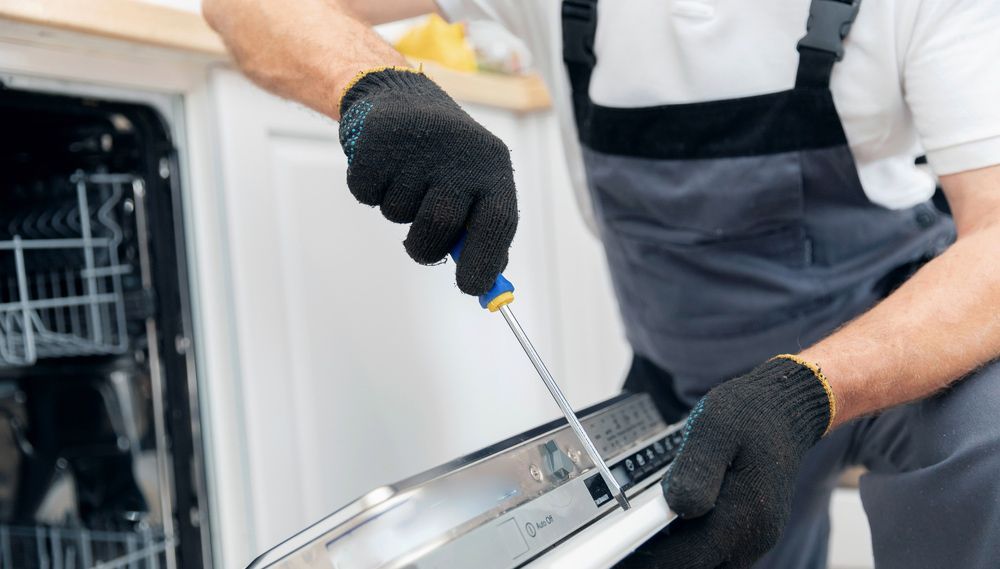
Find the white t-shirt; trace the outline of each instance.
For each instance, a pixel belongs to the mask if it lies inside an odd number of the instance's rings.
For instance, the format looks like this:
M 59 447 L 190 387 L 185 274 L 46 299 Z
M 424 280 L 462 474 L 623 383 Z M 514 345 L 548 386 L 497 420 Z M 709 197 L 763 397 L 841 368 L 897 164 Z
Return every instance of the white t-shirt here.
M 868 198 L 888 208 L 905 208 L 926 200 L 934 193 L 934 179 L 913 164 L 915 157 L 926 153 L 933 173 L 942 175 L 1000 164 L 1000 2 L 993 0 L 863 0 L 859 15 L 845 43 L 845 58 L 834 67 L 831 88 Z M 598 104 L 614 107 L 638 107 L 750 96 L 792 88 L 798 62 L 797 41 L 804 35 L 810 0 L 752 2 L 745 0 L 604 0 L 599 3 L 595 49 L 597 61 L 590 84 L 590 97 Z M 528 43 L 552 91 L 562 123 L 571 175 L 579 195 L 584 195 L 582 171 L 561 51 L 560 2 L 556 0 L 436 0 L 450 19 L 495 19 Z M 585 215 L 591 214 L 584 198 Z

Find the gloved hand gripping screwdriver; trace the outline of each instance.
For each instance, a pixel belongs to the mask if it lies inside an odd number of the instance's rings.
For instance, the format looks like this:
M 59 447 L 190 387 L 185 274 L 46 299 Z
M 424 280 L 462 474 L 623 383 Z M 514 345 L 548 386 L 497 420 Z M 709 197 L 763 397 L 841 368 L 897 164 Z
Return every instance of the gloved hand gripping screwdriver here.
M 490 290 L 479 297 L 480 306 L 492 312 L 499 311 L 506 321 L 573 431 L 574 431 L 587 454 L 597 467 L 613 495 L 623 510 L 628 510 L 630 505 L 623 491 L 577 417 L 572 407 L 519 324 L 509 306 L 514 300 L 514 286 L 501 273 Z M 461 254 L 465 241 L 464 234 L 451 251 L 452 258 L 457 262 Z

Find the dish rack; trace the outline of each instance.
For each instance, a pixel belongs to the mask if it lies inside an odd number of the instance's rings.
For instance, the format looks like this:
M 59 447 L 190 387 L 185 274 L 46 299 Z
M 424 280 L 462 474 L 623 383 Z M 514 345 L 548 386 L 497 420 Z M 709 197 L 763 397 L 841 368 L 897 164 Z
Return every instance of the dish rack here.
M 77 528 L 49 526 L 12 526 L 0 525 L 0 569 L 158 569 L 166 567 L 165 550 L 174 545 L 159 534 L 149 529 L 138 531 L 100 531 Z
M 132 267 L 119 261 L 119 247 L 123 239 L 123 228 L 118 222 L 126 188 L 142 183 L 142 179 L 126 174 L 86 174 L 77 171 L 69 180 L 68 198 L 21 209 L 3 220 L 0 241 L 0 367 L 29 366 L 41 359 L 87 355 L 123 353 L 128 347 L 122 277 L 132 271 Z

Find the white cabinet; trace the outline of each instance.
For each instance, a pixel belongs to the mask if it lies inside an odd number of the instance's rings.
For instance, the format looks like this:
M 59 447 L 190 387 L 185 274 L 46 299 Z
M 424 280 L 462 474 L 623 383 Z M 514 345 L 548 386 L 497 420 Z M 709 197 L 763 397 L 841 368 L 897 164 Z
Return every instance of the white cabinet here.
M 389 483 L 557 417 L 559 413 L 501 317 L 480 309 L 475 299 L 461 294 L 454 283 L 453 265 L 426 267 L 410 262 L 401 245 L 407 226 L 389 224 L 378 211 L 358 204 L 346 189 L 346 165 L 333 121 L 259 91 L 236 73 L 222 69 L 212 73 L 211 88 L 217 120 L 219 167 L 238 359 L 240 402 L 244 422 L 251 544 L 241 562 L 377 485 Z M 518 288 L 515 313 L 577 406 L 608 396 L 617 389 L 627 361 L 598 244 L 579 221 L 562 166 L 553 118 L 545 114 L 521 115 L 481 107 L 468 110 L 512 147 L 522 219 L 506 274 Z M 564 281 L 562 271 L 573 271 L 578 283 Z

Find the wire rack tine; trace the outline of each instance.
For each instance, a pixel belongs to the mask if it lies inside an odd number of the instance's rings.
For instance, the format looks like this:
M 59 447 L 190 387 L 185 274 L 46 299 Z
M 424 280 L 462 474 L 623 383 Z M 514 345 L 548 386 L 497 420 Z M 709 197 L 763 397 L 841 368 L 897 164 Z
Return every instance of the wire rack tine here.
M 165 537 L 162 533 L 151 531 L 148 527 L 116 531 L 95 531 L 79 527 L 51 526 L 10 526 L 0 524 L 0 569 L 136 569 L 158 569 L 168 549 L 176 545 L 176 541 Z
M 132 271 L 131 266 L 120 263 L 119 248 L 124 236 L 120 221 L 116 217 L 127 186 L 139 179 L 126 174 L 91 174 L 77 173 L 70 179 L 76 197 L 72 204 L 60 203 L 42 211 L 30 210 L 8 219 L 6 225 L 12 232 L 9 239 L 0 241 L 0 257 L 12 253 L 14 274 L 7 276 L 8 290 L 0 295 L 0 367 L 32 365 L 40 358 L 122 353 L 127 350 L 126 315 L 122 277 Z

